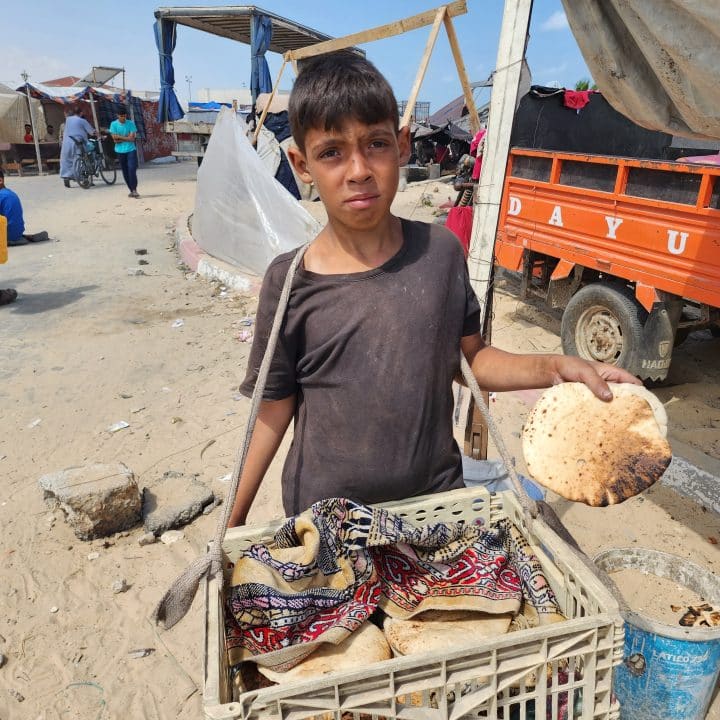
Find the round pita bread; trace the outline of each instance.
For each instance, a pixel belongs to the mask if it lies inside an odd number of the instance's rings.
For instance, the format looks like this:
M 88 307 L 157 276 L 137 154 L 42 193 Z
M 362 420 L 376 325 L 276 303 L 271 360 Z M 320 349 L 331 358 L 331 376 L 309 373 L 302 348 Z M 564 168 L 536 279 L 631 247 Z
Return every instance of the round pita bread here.
M 533 408 L 523 429 L 523 451 L 529 473 L 537 482 L 568 500 L 583 502 L 594 507 L 619 503 L 644 491 L 660 478 L 671 461 L 672 455 L 667 439 L 667 416 L 664 408 L 654 395 L 641 386 L 626 384 L 610 384 L 614 399 L 610 402 L 600 401 L 583 383 L 563 383 L 545 391 Z
M 495 615 L 472 611 L 427 611 L 411 619 L 403 620 L 386 617 L 383 626 L 386 638 L 396 655 L 406 655 L 429 652 L 446 651 L 484 638 L 493 637 L 507 633 L 512 619 L 512 614 Z
M 339 645 L 324 643 L 307 658 L 289 670 L 282 672 L 259 666 L 258 671 L 271 681 L 279 684 L 295 681 L 307 680 L 331 673 L 363 668 L 372 663 L 390 659 L 392 653 L 382 630 L 370 622 L 366 622 Z

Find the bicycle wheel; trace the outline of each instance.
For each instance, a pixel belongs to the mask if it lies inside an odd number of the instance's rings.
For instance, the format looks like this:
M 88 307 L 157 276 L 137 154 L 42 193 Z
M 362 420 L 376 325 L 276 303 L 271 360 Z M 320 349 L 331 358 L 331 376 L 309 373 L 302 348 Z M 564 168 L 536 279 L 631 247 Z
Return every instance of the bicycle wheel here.
M 75 178 L 79 185 L 84 189 L 88 189 L 92 182 L 92 173 L 88 163 L 88 159 L 83 155 L 81 155 L 75 158 L 74 169 Z
M 114 162 L 104 155 L 99 158 L 98 166 L 100 175 L 106 184 L 111 185 L 115 183 L 117 178 L 117 171 Z

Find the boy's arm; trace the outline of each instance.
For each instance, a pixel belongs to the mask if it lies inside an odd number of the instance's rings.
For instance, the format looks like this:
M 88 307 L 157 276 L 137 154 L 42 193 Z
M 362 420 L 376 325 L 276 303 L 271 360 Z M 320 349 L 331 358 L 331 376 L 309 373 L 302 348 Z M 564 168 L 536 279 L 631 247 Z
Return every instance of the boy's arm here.
M 588 386 L 597 397 L 607 401 L 612 399 L 612 394 L 606 382 L 619 382 L 641 384 L 638 379 L 623 369 L 602 363 L 586 361 L 575 356 L 533 354 L 523 355 L 510 353 L 485 345 L 479 333 L 462 338 L 462 350 L 481 388 L 491 391 L 507 391 L 511 390 L 545 388 L 564 382 L 581 382 Z
M 232 510 L 227 527 L 233 527 L 244 524 L 250 508 L 266 472 L 277 451 L 295 411 L 296 396 L 292 395 L 281 400 L 261 402 L 259 412 Z

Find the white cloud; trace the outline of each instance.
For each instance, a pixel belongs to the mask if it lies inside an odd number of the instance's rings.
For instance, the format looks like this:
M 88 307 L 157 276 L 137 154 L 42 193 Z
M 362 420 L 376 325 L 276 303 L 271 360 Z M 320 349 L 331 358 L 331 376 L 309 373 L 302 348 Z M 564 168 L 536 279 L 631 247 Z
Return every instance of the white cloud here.
M 540 28 L 543 31 L 556 31 L 568 29 L 569 26 L 566 15 L 564 11 L 556 11 L 546 20 L 542 24 Z

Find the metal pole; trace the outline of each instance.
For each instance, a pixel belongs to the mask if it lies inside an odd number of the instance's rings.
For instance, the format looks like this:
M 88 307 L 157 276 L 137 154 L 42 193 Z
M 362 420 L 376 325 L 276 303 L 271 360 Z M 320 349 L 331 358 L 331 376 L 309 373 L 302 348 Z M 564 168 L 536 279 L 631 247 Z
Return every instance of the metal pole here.
M 100 130 L 99 125 L 98 118 L 95 106 L 96 102 L 92 93 L 93 92 L 89 92 L 92 116 L 98 139 L 98 142 L 100 142 Z
M 22 76 L 25 81 L 25 86 L 28 105 L 28 109 L 30 117 L 36 154 L 36 159 L 38 167 L 38 175 L 44 174 L 43 172 L 40 147 L 32 106 L 28 80 L 29 76 L 25 71 Z

